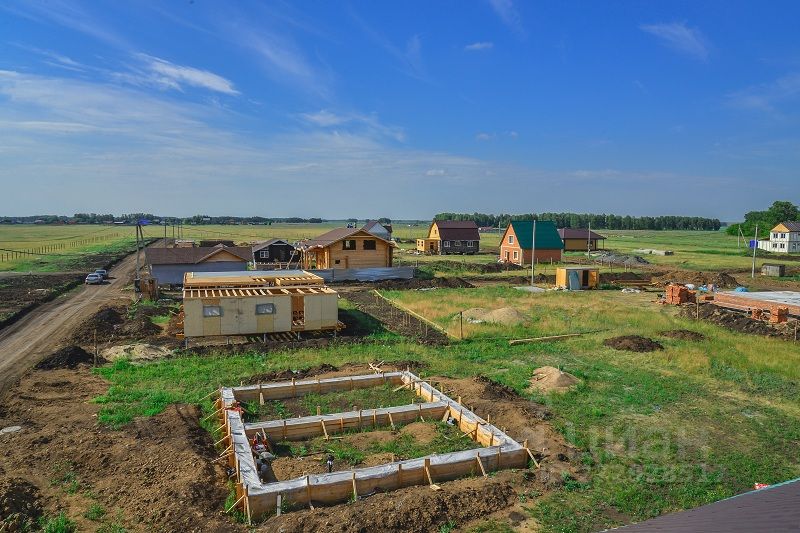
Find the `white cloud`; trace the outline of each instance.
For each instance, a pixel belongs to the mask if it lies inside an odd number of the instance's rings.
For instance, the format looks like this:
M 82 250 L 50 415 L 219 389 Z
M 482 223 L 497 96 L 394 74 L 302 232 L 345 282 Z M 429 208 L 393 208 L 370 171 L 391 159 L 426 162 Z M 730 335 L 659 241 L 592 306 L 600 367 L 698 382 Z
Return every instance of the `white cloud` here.
M 749 87 L 729 94 L 726 98 L 728 105 L 741 109 L 762 111 L 773 114 L 778 114 L 778 106 L 787 101 L 800 97 L 800 73 L 792 73 L 769 83 Z
M 494 45 L 492 42 L 486 41 L 479 42 L 475 42 L 467 45 L 463 48 L 467 51 L 480 51 L 492 49 Z
M 674 50 L 696 58 L 696 59 L 705 60 L 709 57 L 709 46 L 705 37 L 699 29 L 687 27 L 685 22 L 678 23 L 668 23 L 645 25 L 640 25 L 641 30 L 658 38 L 662 44 Z
M 446 174 L 446 170 L 442 169 L 428 169 L 425 173 L 426 176 L 434 177 L 437 176 L 443 176 Z
M 351 8 L 349 13 L 353 19 L 366 35 L 389 53 L 401 66 L 402 72 L 414 78 L 425 81 L 429 81 L 424 67 L 422 57 L 422 43 L 421 38 L 417 35 L 413 35 L 408 39 L 404 48 L 395 44 L 384 35 L 376 30 L 363 19 Z
M 513 0 L 488 0 L 491 6 L 503 23 L 519 36 L 522 37 L 526 37 L 526 32 L 523 26 L 521 17 L 515 6 Z
M 142 54 L 142 58 L 147 61 L 149 69 L 166 85 L 179 88 L 184 84 L 230 95 L 236 95 L 240 93 L 234 88 L 233 83 L 223 77 L 208 71 L 186 66 L 177 65 L 159 58 Z
M 318 127 L 325 128 L 346 128 L 350 130 L 369 134 L 378 137 L 383 137 L 390 138 L 399 142 L 404 142 L 406 138 L 404 130 L 399 127 L 386 125 L 381 122 L 375 114 L 364 114 L 352 112 L 346 113 L 335 113 L 323 108 L 321 111 L 300 114 L 299 116 L 303 121 Z
M 507 134 L 510 138 L 515 139 L 517 139 L 519 136 L 518 132 L 513 130 L 509 131 L 508 130 Z
M 480 133 L 476 134 L 475 139 L 479 141 L 488 141 L 493 139 L 496 138 L 496 134 L 494 133 L 480 132 Z

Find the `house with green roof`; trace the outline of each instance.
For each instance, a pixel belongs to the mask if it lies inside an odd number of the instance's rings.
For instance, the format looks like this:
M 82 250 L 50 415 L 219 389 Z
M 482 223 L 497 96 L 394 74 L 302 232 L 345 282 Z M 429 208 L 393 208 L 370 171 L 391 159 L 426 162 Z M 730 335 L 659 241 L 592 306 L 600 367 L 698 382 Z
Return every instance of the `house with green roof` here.
M 500 261 L 521 265 L 532 264 L 532 251 L 535 245 L 535 259 L 537 263 L 556 261 L 561 261 L 564 245 L 554 223 L 550 221 L 536 221 L 535 240 L 533 233 L 533 221 L 512 221 L 503 234 L 500 246 Z

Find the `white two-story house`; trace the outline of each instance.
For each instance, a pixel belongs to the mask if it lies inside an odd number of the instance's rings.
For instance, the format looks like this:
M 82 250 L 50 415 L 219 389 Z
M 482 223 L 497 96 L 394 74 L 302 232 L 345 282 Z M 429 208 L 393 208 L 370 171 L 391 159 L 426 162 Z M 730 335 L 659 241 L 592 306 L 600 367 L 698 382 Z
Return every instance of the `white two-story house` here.
M 759 248 L 775 253 L 800 253 L 800 222 L 794 221 L 792 222 L 783 222 L 771 229 L 769 241 L 759 241 Z

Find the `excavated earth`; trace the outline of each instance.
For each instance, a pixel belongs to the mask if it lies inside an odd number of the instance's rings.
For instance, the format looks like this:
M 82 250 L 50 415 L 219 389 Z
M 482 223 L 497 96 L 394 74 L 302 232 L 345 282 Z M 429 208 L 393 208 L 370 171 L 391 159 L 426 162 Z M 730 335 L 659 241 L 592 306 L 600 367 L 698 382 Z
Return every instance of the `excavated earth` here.
M 634 335 L 609 338 L 603 341 L 604 345 L 618 350 L 638 352 L 650 352 L 663 349 L 663 345 L 656 341 L 645 337 Z
M 89 365 L 78 362 L 76 367 L 29 371 L 6 397 L 0 408 L 0 428 L 19 424 L 21 431 L 0 434 L 3 457 L 0 461 L 0 515 L 19 527 L 43 515 L 64 511 L 82 530 L 95 531 L 99 525 L 83 516 L 92 505 L 101 505 L 111 520 L 130 531 L 182 531 L 213 532 L 246 531 L 245 527 L 222 512 L 227 494 L 225 467 L 212 461 L 218 456 L 210 434 L 199 426 L 200 411 L 195 405 L 170 405 L 159 415 L 138 419 L 116 431 L 96 422 L 100 405 L 91 401 L 108 390 L 108 382 L 91 373 Z M 441 491 L 419 486 L 367 497 L 356 502 L 311 510 L 298 510 L 256 525 L 258 531 L 373 531 L 379 518 L 381 531 L 433 531 L 452 521 L 461 526 L 491 518 L 524 526 L 532 521 L 519 504 L 519 494 L 535 492 L 543 494 L 562 486 L 565 478 L 587 479 L 576 451 L 549 425 L 546 407 L 526 401 L 508 387 L 481 377 L 472 379 L 434 379 L 444 392 L 459 397 L 479 415 L 486 416 L 520 442 L 527 439 L 542 468 L 499 472 L 487 478 L 469 478 L 441 484 Z M 301 372 L 276 372 L 259 376 L 256 381 L 276 380 L 313 375 L 324 377 L 371 372 L 363 363 L 337 368 L 325 365 Z M 431 429 L 420 423 L 398 429 L 424 442 Z M 367 458 L 368 465 L 388 462 L 388 455 Z M 403 362 L 384 369 L 414 367 L 413 362 Z M 379 439 L 387 436 L 364 434 L 358 438 Z

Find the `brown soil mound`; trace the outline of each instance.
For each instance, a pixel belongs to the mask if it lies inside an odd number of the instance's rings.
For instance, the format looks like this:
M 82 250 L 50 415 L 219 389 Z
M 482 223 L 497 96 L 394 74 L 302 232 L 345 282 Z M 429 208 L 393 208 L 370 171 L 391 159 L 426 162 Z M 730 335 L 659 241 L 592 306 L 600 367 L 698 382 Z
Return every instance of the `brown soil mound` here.
M 787 328 L 785 324 L 780 327 L 773 326 L 766 322 L 751 319 L 748 315 L 709 304 L 699 306 L 699 318 L 705 320 L 712 322 L 733 331 L 757 335 L 793 338 L 793 328 Z M 694 319 L 697 311 L 695 307 L 685 307 L 681 312 L 683 316 Z
M 427 444 L 433 441 L 437 435 L 436 427 L 430 423 L 420 422 L 414 422 L 403 427 L 400 431 L 401 434 L 412 436 L 417 443 L 423 444 Z
M 531 388 L 544 393 L 551 392 L 563 392 L 580 383 L 580 380 L 571 374 L 564 372 L 552 366 L 544 366 L 535 370 L 530 381 Z
M 461 278 L 457 277 L 434 277 L 436 278 L 426 279 L 415 278 L 408 280 L 387 280 L 376 283 L 375 287 L 379 289 L 396 290 L 413 290 L 437 288 L 474 288 L 472 284 Z
M 24 479 L 18 478 L 0 480 L 0 531 L 28 531 L 27 527 L 43 514 L 39 491 L 37 487 Z
M 679 329 L 677 330 L 673 330 L 663 331 L 659 333 L 660 336 L 684 340 L 697 341 L 701 341 L 705 339 L 705 335 L 698 332 L 693 331 L 684 329 Z
M 125 313 L 126 311 L 124 307 L 105 307 L 97 312 L 85 321 L 77 328 L 73 334 L 73 340 L 76 344 L 87 345 L 92 345 L 96 339 L 98 343 L 103 343 L 108 342 L 120 336 L 120 329 L 125 319 Z
M 635 335 L 631 335 L 629 336 L 623 336 L 606 339 L 603 344 L 612 348 L 619 350 L 638 352 L 649 352 L 663 349 L 663 346 L 658 342 L 651 339 Z
M 67 346 L 57 351 L 37 364 L 35 368 L 41 370 L 50 370 L 62 368 L 75 368 L 81 364 L 93 364 L 94 360 L 94 356 L 90 354 L 78 346 Z M 104 363 L 105 359 L 98 357 L 98 363 Z
M 724 272 L 709 272 L 709 273 L 690 271 L 672 271 L 652 278 L 651 283 L 655 285 L 667 285 L 671 283 L 684 284 L 693 284 L 697 286 L 712 284 L 719 288 L 734 288 L 740 285 L 738 281 L 732 276 Z
M 474 323 L 482 323 L 487 322 L 511 326 L 523 324 L 528 321 L 528 317 L 513 307 L 505 307 L 489 310 L 482 308 L 473 308 L 463 311 L 463 316 L 465 320 Z M 455 320 L 460 320 L 460 316 L 456 315 Z

